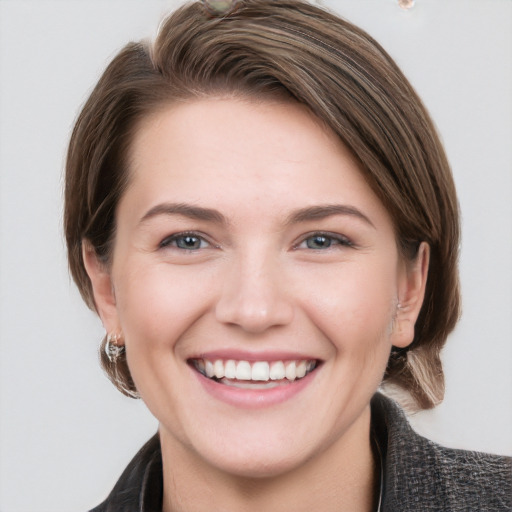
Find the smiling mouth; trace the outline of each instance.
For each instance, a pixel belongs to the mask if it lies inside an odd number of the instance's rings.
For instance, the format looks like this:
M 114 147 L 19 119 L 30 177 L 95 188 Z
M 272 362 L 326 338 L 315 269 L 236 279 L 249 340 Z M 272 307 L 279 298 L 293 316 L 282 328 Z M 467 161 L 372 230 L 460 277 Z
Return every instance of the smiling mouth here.
M 317 368 L 319 361 L 311 359 L 307 360 L 273 361 L 257 361 L 251 362 L 244 360 L 224 360 L 218 359 L 214 361 L 202 358 L 188 360 L 193 368 L 208 379 L 230 386 L 245 389 L 268 389 L 287 384 L 300 380 Z

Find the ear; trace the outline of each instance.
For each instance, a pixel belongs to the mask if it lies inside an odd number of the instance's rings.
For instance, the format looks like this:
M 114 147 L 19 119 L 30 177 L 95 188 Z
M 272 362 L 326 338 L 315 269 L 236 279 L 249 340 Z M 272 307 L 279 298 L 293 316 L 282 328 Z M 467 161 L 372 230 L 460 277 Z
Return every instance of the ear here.
M 117 333 L 121 332 L 117 311 L 115 295 L 110 271 L 105 263 L 100 261 L 91 243 L 87 240 L 82 240 L 82 253 L 85 269 L 91 281 L 96 308 L 105 329 L 107 333 Z
M 430 254 L 430 247 L 425 241 L 420 244 L 416 258 L 412 261 L 404 262 L 399 276 L 398 297 L 398 302 L 391 339 L 393 347 L 406 348 L 414 340 L 415 324 L 422 306 L 425 294 L 428 273 Z

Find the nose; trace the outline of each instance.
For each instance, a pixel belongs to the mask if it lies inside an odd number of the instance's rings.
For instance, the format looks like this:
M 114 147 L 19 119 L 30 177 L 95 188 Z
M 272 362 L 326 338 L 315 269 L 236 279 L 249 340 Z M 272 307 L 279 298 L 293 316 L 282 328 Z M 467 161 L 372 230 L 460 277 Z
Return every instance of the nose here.
M 226 324 L 237 325 L 247 332 L 252 333 L 260 333 L 270 328 L 289 324 L 292 320 L 294 312 L 289 290 L 287 289 L 285 280 L 276 263 L 268 258 L 264 260 L 254 257 L 241 258 L 232 265 L 226 273 L 221 295 L 216 305 L 215 313 L 218 321 Z

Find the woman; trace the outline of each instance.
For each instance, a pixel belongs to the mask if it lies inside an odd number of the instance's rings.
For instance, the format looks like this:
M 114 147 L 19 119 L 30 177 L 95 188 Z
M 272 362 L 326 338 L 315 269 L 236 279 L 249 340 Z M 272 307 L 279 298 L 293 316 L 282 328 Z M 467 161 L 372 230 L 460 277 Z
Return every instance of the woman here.
M 505 510 L 510 507 L 510 463 L 506 458 L 444 449 L 414 434 L 396 404 L 376 391 L 381 384 L 407 391 L 420 409 L 432 407 L 444 396 L 440 351 L 459 314 L 457 266 L 459 231 L 457 200 L 446 157 L 426 111 L 406 79 L 380 46 L 361 30 L 327 12 L 301 1 L 252 0 L 238 3 L 195 3 L 179 10 L 165 21 L 154 44 L 130 44 L 121 51 L 104 73 L 77 121 L 68 152 L 65 223 L 71 271 L 86 303 L 98 312 L 106 331 L 101 362 L 117 387 L 125 394 L 141 397 L 160 423 L 159 432 L 133 460 L 106 501 L 95 510 L 383 510 Z

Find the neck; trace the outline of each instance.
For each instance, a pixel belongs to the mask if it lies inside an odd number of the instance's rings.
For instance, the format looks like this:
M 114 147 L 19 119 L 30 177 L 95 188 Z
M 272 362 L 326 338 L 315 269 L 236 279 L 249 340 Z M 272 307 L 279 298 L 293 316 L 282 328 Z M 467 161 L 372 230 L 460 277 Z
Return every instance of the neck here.
M 298 467 L 271 477 L 250 478 L 226 473 L 210 465 L 174 441 L 161 429 L 160 435 L 162 446 L 164 486 L 163 512 L 204 512 L 214 510 L 223 510 L 229 512 L 253 512 L 270 509 L 274 512 L 305 511 L 315 510 L 323 512 L 370 512 L 375 510 L 379 481 L 378 462 L 374 460 L 370 437 L 370 413 L 369 408 L 356 422 L 333 443 Z

